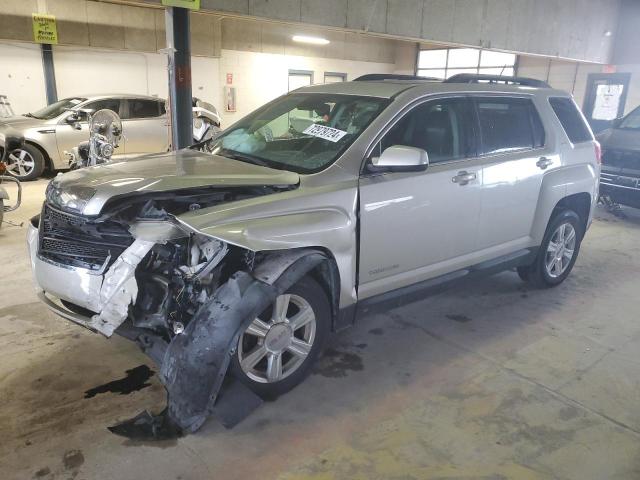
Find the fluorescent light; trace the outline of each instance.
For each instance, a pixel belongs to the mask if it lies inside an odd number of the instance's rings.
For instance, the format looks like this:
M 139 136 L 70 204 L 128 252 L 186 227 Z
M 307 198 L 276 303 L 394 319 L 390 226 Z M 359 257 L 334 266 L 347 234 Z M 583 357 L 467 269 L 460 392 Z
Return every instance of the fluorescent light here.
M 326 45 L 330 43 L 330 41 L 324 38 L 318 37 L 306 36 L 300 35 L 296 35 L 292 37 L 292 40 L 296 42 L 313 44 L 318 45 Z

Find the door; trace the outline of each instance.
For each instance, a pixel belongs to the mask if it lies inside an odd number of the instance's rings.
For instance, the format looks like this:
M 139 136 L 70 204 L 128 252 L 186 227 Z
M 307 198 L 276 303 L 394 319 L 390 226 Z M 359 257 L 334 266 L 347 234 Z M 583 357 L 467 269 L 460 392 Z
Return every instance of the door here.
M 124 153 L 128 155 L 133 154 L 156 153 L 169 151 L 169 138 L 168 121 L 163 100 L 130 98 L 125 100 L 125 108 L 122 116 L 123 130 L 123 135 L 126 140 Z
M 597 133 L 610 127 L 615 119 L 623 116 L 624 112 L 630 77 L 630 73 L 613 73 L 607 74 L 604 73 L 600 74 L 588 74 L 587 85 L 583 109 L 585 115 L 594 132 Z
M 360 240 L 359 297 L 364 298 L 405 286 L 468 266 L 476 245 L 477 222 L 480 210 L 481 168 L 475 154 L 475 145 L 470 102 L 463 97 L 428 101 L 418 105 L 402 116 L 376 145 L 371 157 L 378 155 L 391 145 L 404 145 L 422 148 L 428 152 L 430 165 L 422 172 L 364 173 L 360 180 Z
M 507 254 L 529 246 L 531 241 L 531 230 L 541 188 L 544 173 L 560 166 L 559 158 L 545 144 L 545 131 L 532 98 L 494 97 L 474 97 L 479 122 L 480 142 L 480 151 L 483 162 L 483 181 L 478 238 L 479 251 L 484 251 L 489 258 Z
M 64 158 L 64 152 L 69 151 L 81 143 L 89 140 L 88 119 L 88 115 L 83 112 L 78 112 L 81 118 L 79 122 L 72 124 L 68 123 L 67 118 L 71 113 L 62 117 L 56 128 L 56 137 L 58 150 L 61 158 Z M 82 110 L 92 110 L 92 113 L 104 109 L 109 109 L 120 115 L 121 113 L 121 100 L 117 98 L 107 98 L 88 102 L 75 108 Z M 124 149 L 121 141 L 121 145 L 116 151 Z

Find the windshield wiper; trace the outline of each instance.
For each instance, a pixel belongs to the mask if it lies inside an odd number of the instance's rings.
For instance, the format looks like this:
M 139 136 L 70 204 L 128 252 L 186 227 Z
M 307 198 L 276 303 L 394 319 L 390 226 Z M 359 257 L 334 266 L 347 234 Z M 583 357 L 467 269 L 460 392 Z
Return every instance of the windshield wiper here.
M 269 167 L 267 162 L 258 157 L 240 152 L 228 150 L 225 149 L 220 153 L 221 155 L 232 159 L 246 162 L 262 166 Z

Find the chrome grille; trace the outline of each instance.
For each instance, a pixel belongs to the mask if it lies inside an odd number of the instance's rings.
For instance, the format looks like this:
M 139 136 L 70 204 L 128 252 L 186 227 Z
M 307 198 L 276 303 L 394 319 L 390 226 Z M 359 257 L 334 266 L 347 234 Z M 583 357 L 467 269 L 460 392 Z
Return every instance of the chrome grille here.
M 125 226 L 110 220 L 99 221 L 94 219 L 62 212 L 50 206 L 45 204 L 42 211 L 40 226 L 40 246 L 38 252 L 40 256 L 61 264 L 77 266 L 93 269 L 100 269 L 106 262 L 109 266 L 134 240 Z

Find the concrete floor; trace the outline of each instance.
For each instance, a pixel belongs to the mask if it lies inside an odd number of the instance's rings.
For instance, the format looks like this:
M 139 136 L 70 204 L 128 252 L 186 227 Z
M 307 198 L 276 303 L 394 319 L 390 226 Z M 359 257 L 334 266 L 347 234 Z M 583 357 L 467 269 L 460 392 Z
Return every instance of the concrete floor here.
M 230 432 L 211 419 L 196 435 L 160 444 L 138 444 L 110 434 L 105 428 L 146 408 L 161 409 L 165 394 L 154 375 L 149 386 L 129 394 L 101 393 L 86 399 L 84 391 L 124 377 L 126 372 L 147 362 L 135 346 L 120 338 L 106 340 L 52 315 L 37 301 L 32 288 L 24 242 L 25 229 L 4 225 L 0 232 L 0 353 L 0 479 L 151 479 L 158 480 L 278 478 L 287 479 L 633 479 L 640 478 L 640 303 L 640 214 L 625 210 L 631 217 L 623 220 L 601 211 L 585 241 L 573 274 L 560 288 L 544 291 L 529 290 L 513 273 L 504 273 L 364 320 L 336 338 L 313 376 L 291 393 L 263 407 Z M 38 212 L 46 181 L 25 184 L 26 200 L 22 208 L 6 218 L 19 222 Z

